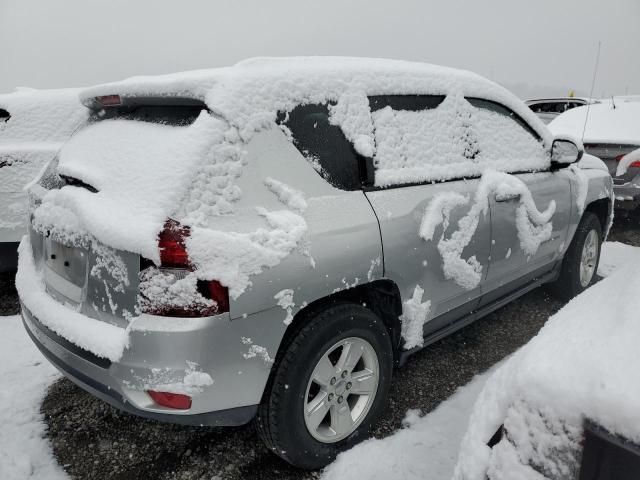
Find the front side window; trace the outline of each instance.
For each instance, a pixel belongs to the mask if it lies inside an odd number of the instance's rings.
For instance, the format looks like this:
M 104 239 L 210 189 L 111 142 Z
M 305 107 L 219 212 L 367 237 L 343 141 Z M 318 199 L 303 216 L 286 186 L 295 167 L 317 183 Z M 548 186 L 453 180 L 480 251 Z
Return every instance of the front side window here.
M 536 132 L 511 110 L 498 103 L 478 98 L 465 98 L 460 95 L 439 96 L 416 95 L 369 97 L 375 137 L 375 186 L 384 187 L 479 177 L 487 170 L 496 170 L 506 172 L 537 171 L 549 167 L 549 156 Z
M 375 97 L 370 98 L 376 146 L 376 152 L 374 157 L 375 173 L 375 186 L 383 187 L 447 180 L 476 175 L 479 171 L 477 138 L 473 131 L 470 114 L 471 106 L 461 96 L 392 95 L 382 99 Z
M 522 119 L 510 109 L 496 102 L 477 98 L 467 98 L 468 102 L 472 105 L 474 110 L 472 114 L 474 129 L 478 139 L 479 155 L 485 168 L 511 173 L 542 170 L 548 168 L 550 164 L 550 156 L 545 148 L 539 135 Z
M 279 115 L 278 122 L 289 130 L 294 144 L 322 177 L 333 186 L 345 190 L 356 190 L 361 189 L 359 159 L 352 145 L 347 139 L 339 126 L 331 124 L 328 104 L 309 104 L 298 106 L 288 113 Z

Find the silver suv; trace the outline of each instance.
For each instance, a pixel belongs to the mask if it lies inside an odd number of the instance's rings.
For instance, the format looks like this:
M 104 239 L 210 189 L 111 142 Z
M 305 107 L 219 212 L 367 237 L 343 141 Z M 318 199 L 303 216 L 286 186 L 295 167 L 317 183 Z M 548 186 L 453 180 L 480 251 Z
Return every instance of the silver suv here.
M 31 188 L 31 233 L 21 244 L 17 282 L 26 330 L 47 358 L 75 383 L 121 410 L 162 421 L 209 426 L 239 425 L 255 420 L 259 434 L 273 452 L 299 467 L 317 469 L 363 438 L 384 409 L 394 367 L 402 365 L 408 356 L 543 284 L 554 282 L 557 290 L 569 298 L 593 284 L 602 240 L 610 224 L 612 183 L 608 172 L 576 168 L 583 147 L 567 139 L 555 139 L 525 105 L 499 86 L 473 74 L 426 65 L 381 59 L 256 59 L 230 68 L 151 78 L 139 77 L 86 90 L 81 97 L 92 113 L 90 124 L 74 136 Z

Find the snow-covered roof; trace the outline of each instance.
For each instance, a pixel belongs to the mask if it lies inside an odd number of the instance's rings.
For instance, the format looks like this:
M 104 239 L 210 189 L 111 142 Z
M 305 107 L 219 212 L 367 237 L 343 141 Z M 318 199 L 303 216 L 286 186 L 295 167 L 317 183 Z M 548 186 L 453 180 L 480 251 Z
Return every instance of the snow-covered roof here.
M 124 97 L 157 96 L 173 96 L 203 99 L 212 111 L 225 117 L 232 125 L 239 126 L 242 134 L 248 135 L 251 130 L 259 129 L 264 122 L 272 120 L 278 110 L 289 110 L 301 103 L 322 103 L 328 100 L 337 100 L 346 92 L 362 92 L 368 95 L 397 94 L 426 94 L 443 95 L 456 92 L 468 97 L 479 97 L 505 104 L 531 124 L 541 137 L 548 139 L 547 130 L 537 117 L 516 97 L 503 87 L 472 72 L 417 62 L 372 58 L 336 57 L 262 57 L 249 59 L 228 67 L 156 76 L 140 76 L 88 88 L 81 93 L 81 99 L 88 104 L 94 97 L 118 94 Z
M 640 102 L 624 102 L 616 102 L 615 109 L 610 101 L 571 109 L 555 118 L 547 127 L 556 135 L 571 135 L 577 138 L 582 138 L 588 110 L 588 117 L 584 137 L 584 143 L 616 143 L 640 145 Z
M 624 266 L 574 299 L 550 319 L 537 336 L 505 363 L 488 381 L 474 408 L 468 431 L 462 445 L 456 479 L 485 480 L 487 468 L 497 469 L 520 468 L 529 461 L 548 468 L 569 445 L 563 439 L 566 432 L 576 430 L 579 438 L 584 418 L 593 421 L 610 431 L 636 443 L 640 443 L 640 418 L 638 414 L 638 399 L 640 395 L 640 384 L 637 373 L 639 365 L 637 346 L 640 339 L 640 323 L 637 316 L 640 311 L 640 256 L 626 250 Z M 487 445 L 488 440 L 503 423 L 514 443 L 525 437 L 530 448 L 523 446 L 521 451 L 503 449 L 495 454 Z M 535 424 L 531 422 L 530 411 L 543 416 L 546 423 Z M 514 471 L 502 470 L 518 478 L 543 478 L 537 475 L 516 475 Z M 547 429 L 553 432 L 549 437 Z
M 0 94 L 0 109 L 7 110 L 11 117 L 5 122 L 0 120 L 0 144 L 14 144 L 29 142 L 55 142 L 62 143 L 81 125 L 87 120 L 89 112 L 80 102 L 78 96 L 80 90 L 71 88 L 66 89 L 37 90 L 33 89 L 21 88 L 14 92 L 6 94 Z

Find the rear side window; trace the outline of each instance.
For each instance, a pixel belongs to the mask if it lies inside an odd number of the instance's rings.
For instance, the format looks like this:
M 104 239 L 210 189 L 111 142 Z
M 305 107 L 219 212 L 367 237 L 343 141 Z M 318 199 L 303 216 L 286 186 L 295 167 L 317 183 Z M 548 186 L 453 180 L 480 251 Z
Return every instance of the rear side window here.
M 0 108 L 0 122 L 2 122 L 3 123 L 8 121 L 10 117 L 10 115 L 8 111 L 4 109 Z
M 347 140 L 339 126 L 330 124 L 330 116 L 328 104 L 312 104 L 298 106 L 286 114 L 280 113 L 278 117 L 278 123 L 287 127 L 291 134 L 294 145 L 312 164 L 318 173 L 328 182 L 335 187 L 345 190 L 356 190 L 361 188 L 360 176 L 359 159 L 351 143 Z

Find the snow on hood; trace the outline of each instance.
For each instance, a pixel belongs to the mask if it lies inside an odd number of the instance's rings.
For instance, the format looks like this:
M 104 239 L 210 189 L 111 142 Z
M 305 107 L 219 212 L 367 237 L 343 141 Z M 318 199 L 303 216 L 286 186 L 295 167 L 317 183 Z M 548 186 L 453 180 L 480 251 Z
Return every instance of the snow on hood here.
M 38 90 L 31 89 L 19 89 L 12 93 L 6 94 L 0 94 L 0 108 L 8 111 L 11 116 L 7 122 L 0 121 L 0 144 L 13 144 L 27 142 L 63 142 L 81 125 L 87 120 L 89 112 L 80 102 L 78 97 L 79 89 Z
M 616 108 L 609 102 L 579 107 L 569 110 L 559 116 L 549 123 L 548 127 L 554 135 L 571 135 L 577 138 L 582 138 L 588 109 L 589 110 L 588 119 L 584 135 L 584 143 L 615 143 L 640 145 L 640 103 L 634 102 L 616 102 Z
M 492 457 L 492 450 L 485 444 L 509 414 L 513 425 L 530 428 L 529 435 L 535 435 L 535 427 L 526 427 L 526 410 L 542 412 L 550 419 L 559 419 L 570 428 L 581 428 L 583 419 L 588 418 L 610 431 L 623 436 L 634 442 L 640 442 L 640 420 L 637 401 L 640 396 L 637 347 L 640 340 L 640 323 L 638 317 L 640 302 L 637 292 L 640 287 L 640 259 L 630 259 L 625 266 L 575 298 L 549 320 L 537 336 L 505 363 L 488 381 L 474 408 L 468 431 L 463 441 L 455 477 L 459 479 L 484 479 Z M 536 456 L 552 447 L 541 437 Z M 518 478 L 542 478 L 536 475 Z M 532 452 L 519 452 L 525 456 Z

